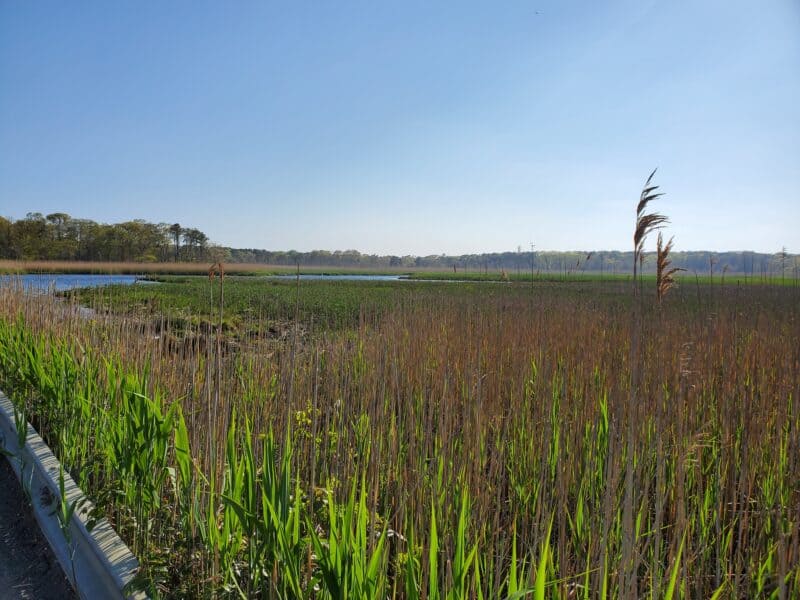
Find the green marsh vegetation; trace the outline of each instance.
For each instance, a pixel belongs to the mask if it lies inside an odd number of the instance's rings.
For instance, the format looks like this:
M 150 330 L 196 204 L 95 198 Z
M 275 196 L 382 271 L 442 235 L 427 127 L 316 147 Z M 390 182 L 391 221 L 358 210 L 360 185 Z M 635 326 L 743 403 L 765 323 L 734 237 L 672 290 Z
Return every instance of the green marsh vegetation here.
M 371 320 L 402 304 L 436 302 L 446 299 L 468 302 L 472 299 L 498 296 L 528 298 L 532 292 L 529 287 L 480 282 L 464 282 L 454 286 L 451 282 L 381 281 L 332 281 L 304 280 L 300 282 L 300 293 L 295 278 L 278 279 L 226 276 L 223 324 L 231 334 L 258 333 L 268 337 L 270 328 L 291 327 L 296 321 L 303 330 L 319 331 L 354 328 L 363 320 Z M 173 277 L 159 277 L 156 285 L 113 286 L 64 292 L 63 296 L 100 312 L 158 321 L 166 318 L 171 329 L 196 327 L 202 324 L 212 328 L 219 322 L 219 312 L 215 299 L 218 289 L 210 287 L 207 277 Z M 592 280 L 566 282 L 562 285 L 550 285 L 545 288 L 547 294 L 562 297 L 578 295 L 611 294 L 624 301 L 624 293 L 630 287 L 628 278 L 614 281 L 601 288 L 593 284 Z
M 88 319 L 68 301 L 24 294 L 12 286 L 0 287 L 0 385 L 38 429 L 143 562 L 141 584 L 161 597 L 360 598 L 796 598 L 800 593 L 800 298 L 796 287 L 700 283 L 683 280 L 665 295 L 669 265 L 663 255 L 660 302 L 654 281 L 607 281 L 508 283 L 269 282 L 250 278 L 179 279 L 161 285 L 110 289 L 71 297 L 99 309 Z

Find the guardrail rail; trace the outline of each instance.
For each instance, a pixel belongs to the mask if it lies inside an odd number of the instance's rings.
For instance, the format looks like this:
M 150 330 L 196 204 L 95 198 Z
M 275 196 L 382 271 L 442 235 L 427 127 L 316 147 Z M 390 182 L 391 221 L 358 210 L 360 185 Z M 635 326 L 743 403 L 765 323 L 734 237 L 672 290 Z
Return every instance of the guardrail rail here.
M 10 456 L 9 461 L 23 488 L 29 496 L 37 522 L 71 584 L 80 597 L 92 600 L 122 598 L 141 600 L 148 598 L 143 592 L 129 592 L 125 590 L 138 572 L 139 562 L 104 517 L 89 525 L 93 505 L 65 470 L 63 475 L 64 505 L 62 499 L 60 482 L 61 464 L 30 423 L 24 423 L 27 432 L 24 443 L 20 444 L 14 407 L 10 400 L 0 391 L 0 445 Z M 67 523 L 61 522 L 70 511 L 59 511 L 61 506 L 74 507 Z

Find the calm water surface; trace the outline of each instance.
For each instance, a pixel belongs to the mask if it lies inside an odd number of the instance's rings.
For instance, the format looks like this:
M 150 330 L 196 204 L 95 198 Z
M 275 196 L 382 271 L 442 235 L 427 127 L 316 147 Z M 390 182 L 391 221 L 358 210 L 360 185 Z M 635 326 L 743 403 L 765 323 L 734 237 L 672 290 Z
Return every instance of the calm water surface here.
M 405 277 L 398 275 L 375 275 L 365 274 L 361 275 L 357 274 L 344 274 L 340 275 L 336 274 L 300 274 L 300 280 L 307 280 L 345 281 L 392 281 L 405 280 Z M 278 275 L 268 276 L 269 279 L 285 279 L 293 280 L 297 278 L 297 275 L 285 274 L 287 275 Z
M 111 285 L 125 285 L 151 283 L 138 280 L 136 275 L 111 275 L 89 274 L 27 274 L 25 275 L 0 275 L 0 285 L 22 285 L 27 291 L 63 291 L 77 288 L 96 287 Z

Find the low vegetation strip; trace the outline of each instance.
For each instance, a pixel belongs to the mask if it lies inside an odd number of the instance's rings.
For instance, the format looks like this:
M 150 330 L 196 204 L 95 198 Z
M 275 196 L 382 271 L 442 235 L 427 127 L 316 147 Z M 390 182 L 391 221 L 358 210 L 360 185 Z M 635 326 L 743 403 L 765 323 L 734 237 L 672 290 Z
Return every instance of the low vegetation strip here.
M 612 282 L 590 282 L 583 286 L 448 285 L 445 292 L 408 288 L 395 294 L 347 283 L 360 308 L 333 328 L 312 329 L 313 311 L 289 314 L 286 337 L 252 337 L 247 344 L 226 344 L 231 332 L 211 318 L 219 304 L 219 279 L 195 290 L 208 305 L 209 322 L 169 331 L 169 319 L 141 319 L 118 303 L 116 316 L 85 319 L 54 300 L 0 288 L 0 384 L 36 425 L 75 478 L 90 493 L 143 563 L 142 585 L 154 596 L 175 597 L 391 598 L 621 597 L 632 588 L 638 597 L 792 597 L 800 591 L 800 347 L 799 299 L 793 288 L 683 286 L 657 306 L 653 289 L 644 295 L 637 403 L 630 405 L 630 295 Z M 627 465 L 632 464 L 633 536 L 626 537 L 623 513 Z M 244 320 L 267 323 L 276 317 L 267 305 Z M 223 297 L 235 299 L 236 280 L 226 279 Z M 315 288 L 301 285 L 299 303 Z M 157 313 L 169 310 L 169 294 Z
M 56 260 L 7 260 L 0 260 L 0 274 L 104 274 L 149 275 L 207 275 L 208 267 L 207 262 L 149 262 L 115 261 L 103 262 Z M 264 264 L 240 264 L 230 269 L 231 273 L 242 275 L 268 274 L 281 269 L 276 269 Z M 285 268 L 280 272 L 289 272 L 289 268 Z

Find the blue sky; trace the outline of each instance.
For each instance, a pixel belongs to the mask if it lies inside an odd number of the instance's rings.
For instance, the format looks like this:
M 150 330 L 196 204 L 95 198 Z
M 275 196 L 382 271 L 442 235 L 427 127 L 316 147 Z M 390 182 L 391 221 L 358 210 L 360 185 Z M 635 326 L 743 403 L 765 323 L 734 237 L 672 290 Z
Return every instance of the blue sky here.
M 670 216 L 677 249 L 800 251 L 800 1 L 675 1 L 564 2 L 249 2 L 0 2 L 0 214 L 17 219 L 29 212 L 63 212 L 108 223 L 137 218 L 197 226 L 219 244 L 274 249 L 354 249 L 376 253 L 427 254 L 514 250 L 535 243 L 538 250 L 629 249 L 634 207 L 643 181 L 654 167 L 665 195 L 658 207 Z

